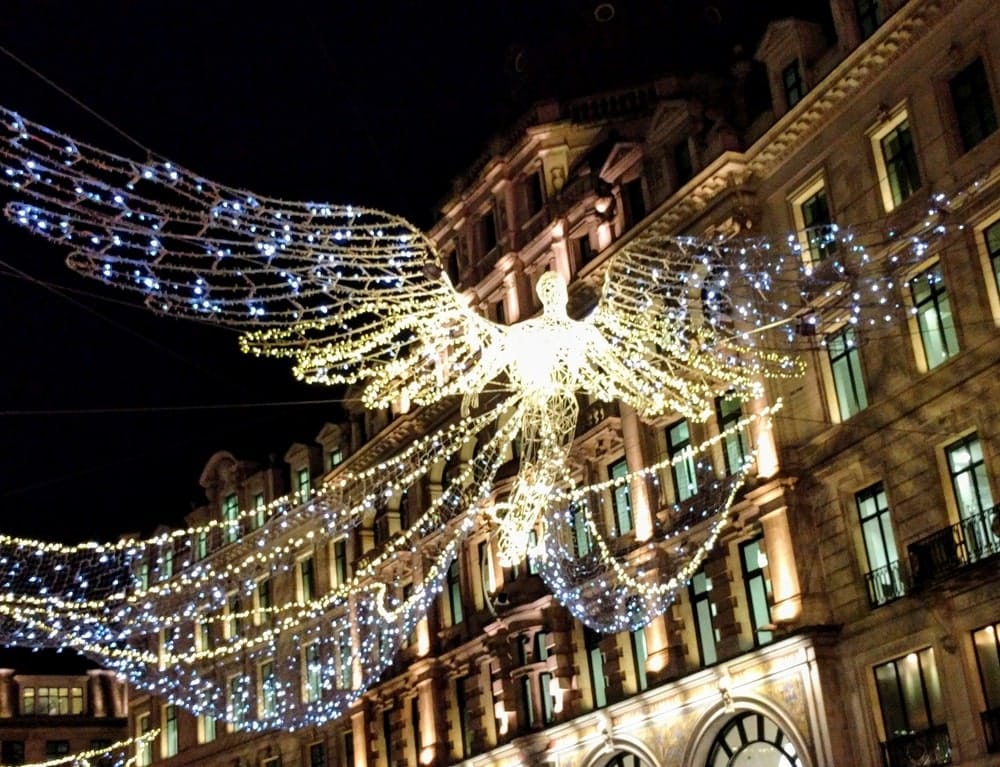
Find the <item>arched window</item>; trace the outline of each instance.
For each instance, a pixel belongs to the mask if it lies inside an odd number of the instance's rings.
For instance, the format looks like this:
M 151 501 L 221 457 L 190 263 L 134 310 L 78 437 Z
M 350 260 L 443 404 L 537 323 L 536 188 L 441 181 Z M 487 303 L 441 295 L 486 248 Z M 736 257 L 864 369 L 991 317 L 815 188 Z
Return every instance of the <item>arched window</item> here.
M 637 755 L 628 753 L 622 752 L 611 757 L 609 761 L 604 763 L 604 767 L 646 767 L 646 764 Z
M 706 767 L 769 767 L 804 767 L 802 762 L 789 738 L 772 719 L 758 712 L 745 712 L 735 717 L 725 725 L 714 741 Z

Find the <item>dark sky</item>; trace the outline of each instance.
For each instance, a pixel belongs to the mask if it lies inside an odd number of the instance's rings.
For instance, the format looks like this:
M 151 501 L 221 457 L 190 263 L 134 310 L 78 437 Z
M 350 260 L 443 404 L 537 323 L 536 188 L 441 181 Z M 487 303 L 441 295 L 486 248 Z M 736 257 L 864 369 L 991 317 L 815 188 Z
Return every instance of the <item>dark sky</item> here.
M 451 182 L 484 148 L 489 137 L 537 95 L 591 90 L 610 84 L 626 70 L 647 73 L 706 65 L 727 70 L 733 43 L 743 41 L 751 51 L 765 20 L 793 8 L 815 14 L 826 3 L 615 2 L 613 20 L 595 21 L 596 0 L 483 0 L 441 3 L 406 1 L 355 3 L 284 0 L 254 12 L 247 2 L 171 0 L 3 0 L 0 43 L 142 144 L 208 177 L 274 197 L 372 205 L 405 215 L 426 228 Z M 150 316 L 97 297 L 120 297 L 70 274 L 61 264 L 64 253 L 1 222 L 0 232 L 0 319 L 6 338 L 0 364 L 0 531 L 65 540 L 113 538 L 125 531 L 149 532 L 159 523 L 177 525 L 198 496 L 197 475 L 213 451 L 226 448 L 243 458 L 281 457 L 291 442 L 311 440 L 326 420 L 337 418 L 336 391 L 296 384 L 285 364 L 241 356 L 232 333 Z M 141 157 L 140 150 L 0 53 L 0 102 L 32 119 L 120 153 Z

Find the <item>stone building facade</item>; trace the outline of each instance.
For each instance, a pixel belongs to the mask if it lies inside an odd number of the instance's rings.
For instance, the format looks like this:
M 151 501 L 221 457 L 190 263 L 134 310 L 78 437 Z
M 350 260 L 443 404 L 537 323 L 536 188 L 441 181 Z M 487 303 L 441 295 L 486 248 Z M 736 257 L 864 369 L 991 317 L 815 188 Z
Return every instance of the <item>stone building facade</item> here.
M 753 427 L 742 442 L 719 444 L 706 471 L 722 476 L 746 443 L 761 448 L 756 475 L 733 507 L 731 525 L 671 610 L 639 631 L 601 636 L 582 626 L 547 592 L 529 564 L 500 568 L 486 529 L 471 534 L 438 600 L 391 671 L 336 723 L 292 733 L 250 733 L 198 718 L 156 698 L 133 694 L 128 710 L 132 735 L 161 728 L 160 742 L 137 756 L 141 764 L 390 767 L 413 765 L 665 767 L 1000 764 L 1000 582 L 998 578 L 1000 470 L 1000 140 L 1000 17 L 989 0 L 830 0 L 835 41 L 817 25 L 791 18 L 771 23 L 752 61 L 737 62 L 729 79 L 672 76 L 628 89 L 537 105 L 459 181 L 432 232 L 452 280 L 489 319 L 510 324 L 538 313 L 533 287 L 542 272 L 556 269 L 570 282 L 572 313 L 588 309 L 607 263 L 629 238 L 653 225 L 674 233 L 780 233 L 817 225 L 883 222 L 885 230 L 910 231 L 938 204 L 959 233 L 896 276 L 895 287 L 908 310 L 878 331 L 815 323 L 806 377 L 769 383 L 766 401 L 786 403 L 770 430 Z M 369 466 L 454 415 L 454 411 L 357 412 L 286 453 L 287 470 L 260 469 L 219 453 L 201 477 L 211 503 L 191 516 L 192 523 L 268 502 L 288 488 L 304 493 L 345 471 Z M 734 414 L 721 398 L 714 418 L 702 425 L 669 418 L 646 424 L 621 403 L 584 402 L 573 458 L 577 476 L 593 481 L 653 463 L 719 432 Z M 455 466 L 439 466 L 420 492 L 388 500 L 348 539 L 304 545 L 287 572 L 274 575 L 267 599 L 278 603 L 331 589 L 442 490 Z M 644 531 L 670 522 L 673 506 L 697 494 L 701 474 L 668 473 L 606 498 L 607 528 L 641 542 Z M 772 107 L 758 115 L 748 110 L 743 88 L 756 65 L 766 72 Z M 819 269 L 837 256 L 821 244 L 803 240 L 802 255 Z M 252 545 L 250 529 L 213 547 Z

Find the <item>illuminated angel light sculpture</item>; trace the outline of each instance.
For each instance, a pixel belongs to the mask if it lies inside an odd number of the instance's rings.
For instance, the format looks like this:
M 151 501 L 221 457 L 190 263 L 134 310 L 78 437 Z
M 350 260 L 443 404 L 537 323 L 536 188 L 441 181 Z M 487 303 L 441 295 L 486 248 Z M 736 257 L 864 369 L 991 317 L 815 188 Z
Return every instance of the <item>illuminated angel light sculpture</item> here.
M 822 232 L 843 254 L 820 273 L 803 268 L 799 240 L 712 240 L 678 237 L 653 227 L 621 248 L 607 266 L 600 302 L 582 321 L 566 316 L 567 284 L 556 273 L 542 273 L 536 285 L 543 313 L 508 327 L 483 319 L 443 274 L 433 242 L 399 217 L 366 208 L 279 201 L 216 184 L 159 157 L 132 162 L 0 110 L 0 179 L 17 198 L 5 208 L 11 221 L 70 250 L 68 265 L 79 273 L 141 296 L 154 312 L 236 328 L 245 352 L 292 358 L 296 375 L 313 383 L 362 386 L 366 406 L 431 405 L 449 397 L 462 398 L 457 419 L 375 466 L 338 472 L 309 498 L 278 498 L 266 511 L 267 523 L 258 530 L 247 524 L 257 512 L 145 540 L 71 547 L 0 537 L 0 639 L 10 644 L 73 646 L 119 672 L 132 684 L 241 729 L 302 728 L 339 716 L 388 668 L 444 584 L 449 566 L 475 524 L 492 524 L 503 561 L 523 561 L 535 530 L 541 541 L 530 552 L 553 593 L 581 620 L 605 632 L 639 627 L 664 611 L 713 545 L 751 465 L 710 483 L 677 524 L 651 532 L 648 544 L 660 546 L 672 576 L 653 580 L 607 537 L 596 513 L 603 492 L 669 469 L 669 459 L 598 485 L 575 484 L 568 460 L 579 416 L 578 395 L 627 403 L 644 420 L 671 413 L 704 421 L 717 394 L 757 399 L 765 377 L 798 375 L 804 367 L 794 351 L 774 351 L 776 337 L 795 343 L 797 323 L 812 321 L 820 305 L 826 321 L 866 323 L 862 307 L 875 304 L 886 318 L 898 314 L 890 271 L 868 268 L 873 259 L 852 233 Z M 417 521 L 362 560 L 347 582 L 303 603 L 246 607 L 260 579 L 294 566 L 296 547 L 327 544 L 345 536 L 384 499 L 407 489 L 472 442 L 477 450 Z M 519 440 L 519 471 L 507 498 L 494 498 L 494 479 Z M 770 414 L 760 407 L 715 440 Z M 206 558 L 207 541 L 223 536 L 229 548 Z M 905 260 L 926 246 L 916 241 L 892 257 Z M 574 541 L 582 528 L 590 542 L 585 553 Z M 257 712 L 244 709 L 256 689 Z M 708 442 L 692 451 L 696 459 L 711 448 Z

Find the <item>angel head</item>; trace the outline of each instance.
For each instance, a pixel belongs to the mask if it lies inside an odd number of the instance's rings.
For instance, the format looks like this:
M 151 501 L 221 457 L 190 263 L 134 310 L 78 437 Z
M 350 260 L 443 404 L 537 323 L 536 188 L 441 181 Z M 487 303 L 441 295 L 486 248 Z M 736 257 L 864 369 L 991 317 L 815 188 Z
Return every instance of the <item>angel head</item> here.
M 566 314 L 566 305 L 568 301 L 567 285 L 564 279 L 559 273 L 552 271 L 546 271 L 540 277 L 536 286 L 536 292 L 543 306 L 544 313 L 562 315 Z

